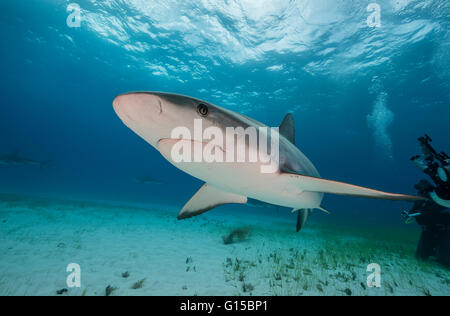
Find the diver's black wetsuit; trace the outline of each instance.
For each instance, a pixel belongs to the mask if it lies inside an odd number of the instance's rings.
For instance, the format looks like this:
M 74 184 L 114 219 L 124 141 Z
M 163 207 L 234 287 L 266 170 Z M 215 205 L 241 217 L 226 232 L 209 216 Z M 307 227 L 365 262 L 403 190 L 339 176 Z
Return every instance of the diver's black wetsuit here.
M 414 219 L 422 227 L 422 231 L 416 252 L 417 257 L 425 260 L 434 257 L 440 263 L 450 268 L 450 211 L 447 204 L 433 199 L 431 195 L 436 194 L 440 197 L 448 201 L 450 197 L 450 190 L 449 157 L 444 153 L 438 154 L 429 144 L 432 140 L 426 135 L 419 139 L 424 155 L 424 160 L 419 156 L 413 157 L 412 161 L 433 180 L 436 186 L 432 185 L 429 181 L 422 180 L 415 186 L 419 195 L 428 198 L 428 200 L 415 202 L 414 206 L 407 216 Z M 444 176 L 441 175 L 445 172 Z
M 423 228 L 416 252 L 416 256 L 420 259 L 426 260 L 434 256 L 438 262 L 450 268 L 450 213 L 446 208 L 442 207 L 431 200 L 427 200 L 425 201 L 417 201 L 410 212 L 410 214 L 415 214 L 419 213 L 420 215 L 414 217 L 417 223 Z M 420 196 L 428 197 L 433 190 L 433 186 L 428 183 L 427 188 L 419 190 Z M 422 184 L 426 181 L 421 181 L 418 186 L 422 183 Z

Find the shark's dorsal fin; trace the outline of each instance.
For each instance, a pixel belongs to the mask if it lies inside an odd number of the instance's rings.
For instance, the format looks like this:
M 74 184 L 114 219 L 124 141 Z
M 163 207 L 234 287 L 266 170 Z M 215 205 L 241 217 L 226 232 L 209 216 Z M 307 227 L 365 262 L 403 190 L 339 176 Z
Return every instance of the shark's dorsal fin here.
M 247 204 L 247 197 L 223 191 L 205 183 L 199 190 L 186 204 L 178 215 L 178 219 L 184 219 L 199 215 L 204 213 L 218 206 L 226 204 Z
M 279 133 L 285 137 L 291 142 L 295 145 L 295 126 L 293 116 L 291 113 L 288 113 L 283 120 L 279 128 Z

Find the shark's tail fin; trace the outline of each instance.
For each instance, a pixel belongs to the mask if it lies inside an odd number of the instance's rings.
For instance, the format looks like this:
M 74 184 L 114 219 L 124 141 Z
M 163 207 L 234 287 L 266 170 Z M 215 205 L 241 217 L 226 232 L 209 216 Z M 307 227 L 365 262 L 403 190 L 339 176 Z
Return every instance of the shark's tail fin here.
M 336 181 L 329 180 L 308 176 L 287 173 L 283 175 L 287 177 L 305 191 L 327 193 L 341 195 L 348 195 L 368 198 L 390 200 L 405 200 L 410 201 L 427 200 L 427 198 L 416 196 L 400 194 L 390 193 L 359 186 Z

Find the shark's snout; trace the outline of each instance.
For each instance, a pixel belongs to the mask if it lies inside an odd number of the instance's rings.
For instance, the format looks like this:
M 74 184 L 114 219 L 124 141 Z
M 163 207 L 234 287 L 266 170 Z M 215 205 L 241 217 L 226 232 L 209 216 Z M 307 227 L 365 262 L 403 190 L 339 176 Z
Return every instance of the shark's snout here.
M 131 102 L 130 98 L 125 95 L 119 95 L 114 99 L 113 103 L 113 107 L 116 113 L 119 117 L 121 119 L 125 122 L 130 121 L 135 121 L 131 114 L 132 114 L 137 111 L 133 111 L 133 102 Z
M 173 127 L 170 120 L 171 115 L 163 115 L 169 113 L 170 106 L 165 103 L 163 97 L 157 93 L 145 92 L 134 92 L 120 95 L 113 100 L 113 107 L 116 113 L 123 123 L 141 137 L 153 146 L 157 146 L 157 144 L 160 139 L 169 137 Z
M 113 101 L 113 107 L 116 113 L 118 112 L 120 104 L 120 100 L 121 96 L 117 96 Z
M 123 94 L 116 97 L 113 102 L 113 107 L 118 116 L 126 123 L 138 122 L 145 120 L 155 121 L 157 116 L 162 114 L 163 110 L 163 105 L 162 101 L 159 96 L 149 93 L 129 93 L 127 94 Z

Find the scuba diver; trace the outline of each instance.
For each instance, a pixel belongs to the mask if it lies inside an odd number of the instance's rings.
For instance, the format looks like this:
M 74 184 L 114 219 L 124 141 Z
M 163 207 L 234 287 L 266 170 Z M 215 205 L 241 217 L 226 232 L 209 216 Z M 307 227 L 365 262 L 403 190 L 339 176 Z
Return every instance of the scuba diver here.
M 450 157 L 444 153 L 437 153 L 431 145 L 432 140 L 427 134 L 423 137 L 419 138 L 420 146 L 424 156 L 415 156 L 410 159 L 419 169 L 429 176 L 435 185 L 426 180 L 422 180 L 414 186 L 420 196 L 427 197 L 428 200 L 414 202 L 413 210 L 402 212 L 408 224 L 415 220 L 421 227 L 422 231 L 416 253 L 417 258 L 426 260 L 433 256 L 437 261 L 447 267 L 450 267 L 450 193 Z

